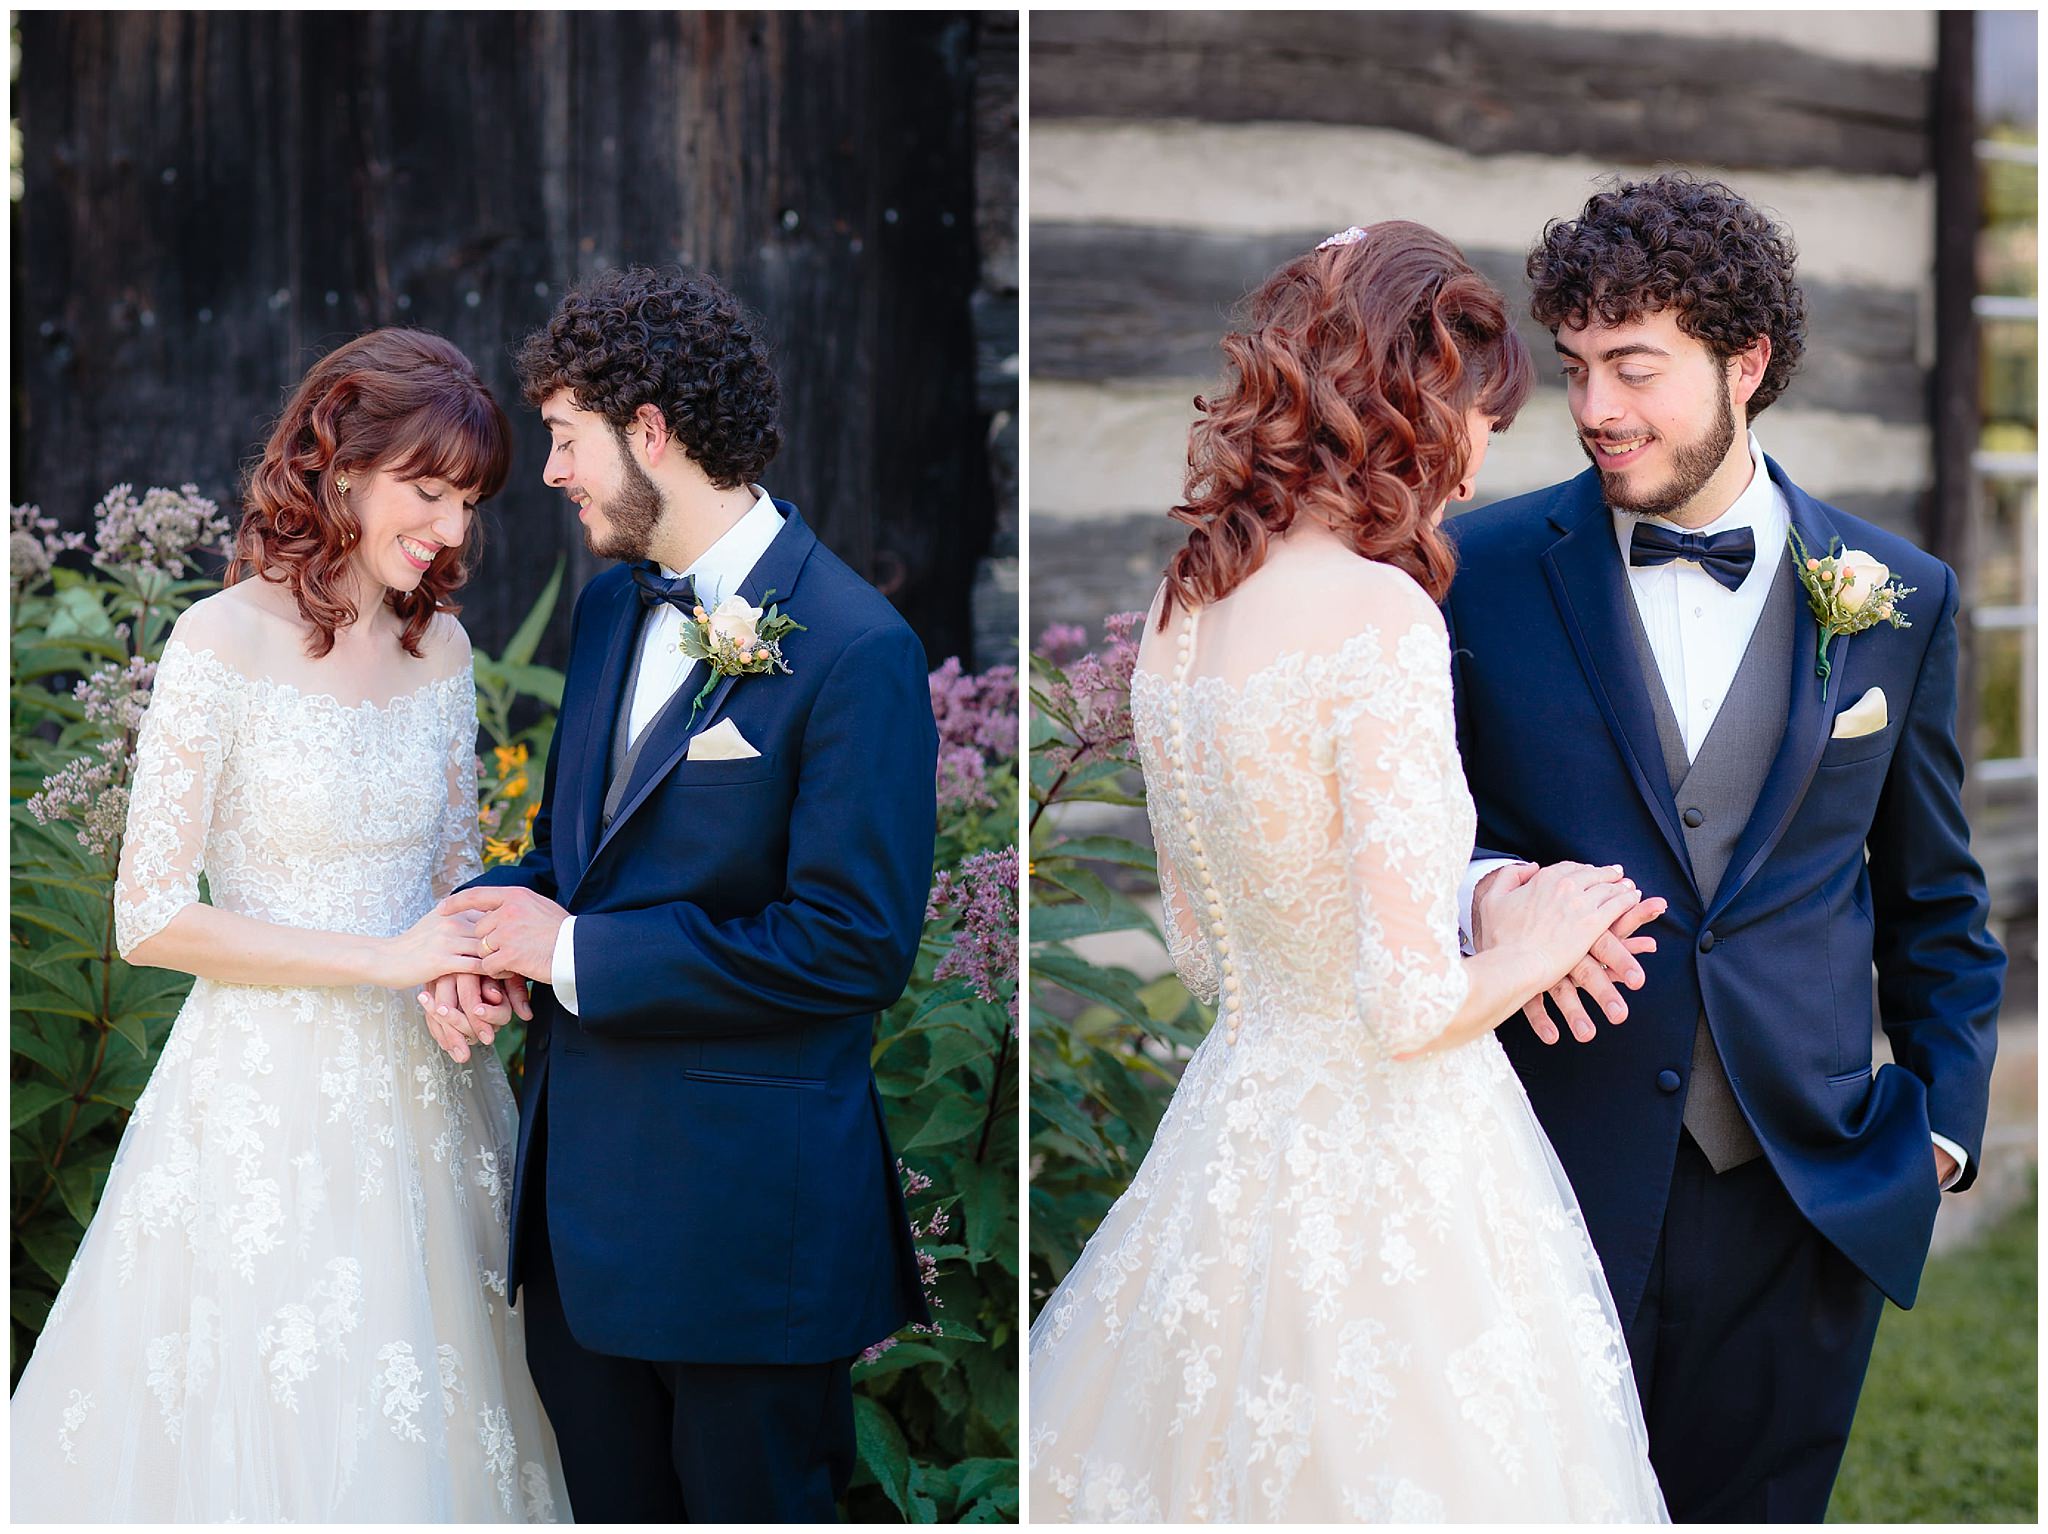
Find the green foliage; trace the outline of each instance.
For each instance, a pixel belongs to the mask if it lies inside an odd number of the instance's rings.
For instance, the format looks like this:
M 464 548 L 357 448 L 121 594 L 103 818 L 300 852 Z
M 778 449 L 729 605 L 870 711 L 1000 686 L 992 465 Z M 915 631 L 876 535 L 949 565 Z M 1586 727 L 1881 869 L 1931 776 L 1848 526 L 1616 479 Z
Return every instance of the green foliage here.
M 982 994 L 971 975 L 940 974 L 973 924 L 971 917 L 936 910 L 926 928 L 912 980 L 902 999 L 880 1018 L 872 1058 L 893 1145 L 906 1170 L 914 1237 L 937 1268 L 931 1295 L 938 1335 L 908 1329 L 883 1351 L 872 1350 L 854 1367 L 859 1468 L 846 1503 L 852 1521 L 1011 1522 L 1017 1520 L 1019 1176 L 1014 964 Z M 991 803 L 942 810 L 934 869 L 959 873 L 962 864 L 1014 856 L 1018 792 L 1015 754 L 990 753 L 986 785 Z
M 18 1378 L 105 1184 L 119 1138 L 189 985 L 191 977 L 129 967 L 115 952 L 113 883 L 142 687 L 178 613 L 215 582 L 182 578 L 192 563 L 188 549 L 161 548 L 153 562 L 97 564 L 88 572 L 52 566 L 63 545 L 24 507 L 14 518 L 10 833 L 11 1107 L 11 1381 Z M 79 691 L 92 678 L 99 695 L 127 704 L 108 709 Z M 64 774 L 79 792 L 44 785 Z M 194 500 L 201 523 L 211 507 Z
M 1048 1296 L 1133 1175 L 1149 1146 L 1186 1058 L 1206 1032 L 1212 1017 L 1171 973 L 1148 982 L 1129 969 L 1088 958 L 1075 944 L 1106 933 L 1139 933 L 1164 949 L 1163 937 L 1144 900 L 1157 894 L 1157 871 L 1150 846 L 1086 828 L 1103 822 L 1101 810 L 1073 811 L 1077 805 L 1129 808 L 1144 804 L 1130 730 L 1128 689 L 1135 648 L 1128 636 L 1131 614 L 1111 621 L 1111 643 L 1065 668 L 1048 653 L 1032 656 L 1030 853 L 1032 1044 L 1030 1053 L 1031 1279 L 1034 1308 Z
M 113 951 L 113 879 L 138 707 L 104 717 L 73 691 L 80 678 L 155 659 L 177 613 L 218 582 L 167 577 L 162 546 L 150 570 L 110 564 L 85 574 L 53 563 L 71 549 L 26 507 L 15 514 L 12 845 L 13 1379 L 18 1378 L 101 1194 L 123 1129 L 191 982 L 188 975 L 128 967 Z M 907 994 L 878 1021 L 873 1060 L 894 1145 L 906 1167 L 914 1238 L 924 1259 L 936 1327 L 882 1342 L 855 1366 L 859 1466 L 848 1499 L 849 1516 L 866 1521 L 1010 1522 L 1018 1516 L 1018 1165 L 1014 965 L 993 979 L 986 963 L 953 974 L 963 944 L 986 940 L 985 912 L 934 910 Z M 479 817 L 492 863 L 523 856 L 564 679 L 532 658 L 561 592 L 561 566 L 500 656 L 475 656 L 480 725 L 487 753 L 480 763 Z M 1014 752 L 986 751 L 979 799 L 949 807 L 935 838 L 935 868 L 955 881 L 987 859 L 1014 858 L 1018 787 Z M 28 806 L 51 776 L 88 765 L 112 775 L 111 790 L 42 822 Z M 495 1043 L 516 1076 L 525 1030 L 516 1022 Z
M 1976 1243 L 1931 1260 L 1914 1309 L 1903 1312 L 1887 1305 L 1827 1521 L 1833 1522 L 2038 1522 L 2037 1204 L 2031 1199 Z

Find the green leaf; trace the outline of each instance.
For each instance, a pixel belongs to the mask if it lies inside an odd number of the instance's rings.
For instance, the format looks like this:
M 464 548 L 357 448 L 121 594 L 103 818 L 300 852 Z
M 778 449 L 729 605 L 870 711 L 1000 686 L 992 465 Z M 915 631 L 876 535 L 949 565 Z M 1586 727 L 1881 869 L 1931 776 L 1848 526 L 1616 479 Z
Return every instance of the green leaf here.
M 145 1016 L 131 1011 L 124 1011 L 109 1020 L 112 1030 L 140 1056 L 147 1057 L 149 1049 Z
M 70 998 L 54 991 L 45 991 L 16 994 L 11 997 L 11 1008 L 17 1012 L 41 1013 L 72 1017 L 89 1022 L 98 1022 L 97 1010 L 91 1006 L 81 1006 Z
M 69 1102 L 72 1097 L 71 1091 L 67 1088 L 40 1081 L 15 1082 L 10 1090 L 11 1112 L 11 1127 L 20 1128 L 58 1104 Z
M 1045 859 L 1053 857 L 1076 858 L 1108 862 L 1144 870 L 1156 874 L 1156 857 L 1153 850 L 1129 839 L 1104 835 L 1090 835 L 1065 839 L 1047 846 L 1034 855 L 1034 862 L 1042 864 Z
M 986 1108 L 958 1091 L 941 1098 L 915 1135 L 898 1147 L 899 1152 L 905 1153 L 918 1148 L 950 1143 L 980 1129 L 986 1113 Z
M 1083 901 L 1042 904 L 1035 901 L 1031 909 L 1030 930 L 1034 948 L 1042 942 L 1061 942 L 1102 933 L 1137 930 L 1149 933 L 1164 946 L 1164 940 L 1153 918 L 1126 894 L 1110 889 L 1111 900 L 1106 911 L 1100 911 Z
M 92 1167 L 79 1165 L 66 1165 L 57 1175 L 56 1186 L 59 1197 L 82 1231 L 90 1224 L 95 1207 L 97 1174 Z
M 83 1233 L 78 1226 L 67 1220 L 38 1218 L 29 1228 L 17 1232 L 16 1238 L 33 1262 L 61 1286 Z
M 875 1359 L 857 1362 L 852 1371 L 853 1379 L 857 1382 L 873 1379 L 928 1363 L 951 1364 L 950 1355 L 928 1344 L 914 1341 L 901 1341 Z
M 861 1461 L 867 1466 L 891 1502 L 906 1521 L 910 1521 L 910 1455 L 901 1430 L 885 1408 L 868 1396 L 860 1395 L 854 1401 L 856 1443 Z
M 1097 965 L 1058 949 L 1034 951 L 1030 962 L 1034 977 L 1050 981 L 1083 998 L 1109 1007 L 1142 1026 L 1151 1023 L 1150 1014 L 1136 987 L 1135 979 L 1126 972 Z
M 508 667 L 524 667 L 530 664 L 558 600 L 566 565 L 565 558 L 558 557 L 549 579 L 532 608 L 509 640 L 498 658 L 501 664 Z
M 930 1059 L 918 1088 L 922 1090 L 959 1067 L 992 1054 L 997 1047 L 996 1041 L 984 1034 L 958 1029 L 949 1029 L 934 1036 Z

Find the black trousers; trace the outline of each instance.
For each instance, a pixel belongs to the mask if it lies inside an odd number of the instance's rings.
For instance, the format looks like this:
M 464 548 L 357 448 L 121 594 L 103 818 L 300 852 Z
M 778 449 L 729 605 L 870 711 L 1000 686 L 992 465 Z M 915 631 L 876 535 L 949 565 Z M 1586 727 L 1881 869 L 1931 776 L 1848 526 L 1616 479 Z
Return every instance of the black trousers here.
M 836 1504 L 851 1479 L 856 1457 L 849 1359 L 817 1364 L 710 1364 L 650 1361 L 593 1352 L 575 1341 L 564 1314 L 546 1230 L 544 1119 L 536 1127 L 528 1165 L 535 1184 L 524 1212 L 521 1308 L 531 1372 L 560 1448 L 571 1511 L 578 1522 L 837 1522 Z M 544 1115 L 544 1101 L 528 1108 Z
M 1805 1220 L 1764 1157 L 1717 1176 L 1691 1136 L 1683 1133 L 1662 1233 L 1629 1340 L 1650 1436 L 1650 1454 L 1674 1522 L 1821 1522 L 1839 1468 L 1884 1304 L 1880 1291 Z

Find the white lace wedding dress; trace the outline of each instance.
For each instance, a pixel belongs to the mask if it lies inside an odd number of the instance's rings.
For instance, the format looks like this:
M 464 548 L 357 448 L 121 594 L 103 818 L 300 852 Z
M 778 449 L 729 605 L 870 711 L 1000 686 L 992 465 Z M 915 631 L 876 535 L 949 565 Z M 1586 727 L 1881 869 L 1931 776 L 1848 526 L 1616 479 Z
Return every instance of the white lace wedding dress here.
M 1258 576 L 1216 606 L 1214 654 L 1205 615 L 1175 614 L 1164 668 L 1137 672 L 1131 702 L 1178 972 L 1220 1017 L 1190 1061 L 1141 1168 L 1031 1328 L 1029 1462 L 1034 1521 L 1664 1520 L 1624 1341 L 1574 1198 L 1495 1037 L 1403 1062 L 1449 1023 L 1464 997 L 1455 898 L 1476 823 L 1456 752 L 1446 633 L 1436 608 L 1404 573 L 1347 556 L 1334 586 L 1254 595 Z
M 15 1521 L 553 1521 L 569 1514 L 554 1441 L 527 1372 L 521 1322 L 506 1302 L 504 1263 L 516 1112 L 500 1063 L 485 1049 L 459 1067 L 432 1044 L 411 995 L 374 987 L 245 986 L 196 980 L 123 1136 L 103 1197 L 12 1401 L 12 1511 Z M 408 928 L 438 897 L 477 872 L 474 691 L 464 643 L 455 670 L 394 701 L 350 704 L 268 677 L 263 656 L 223 656 L 186 642 L 207 620 L 195 607 L 166 647 L 139 742 L 116 912 L 118 945 L 127 953 L 195 898 L 202 868 L 215 906 L 295 928 L 386 935 Z

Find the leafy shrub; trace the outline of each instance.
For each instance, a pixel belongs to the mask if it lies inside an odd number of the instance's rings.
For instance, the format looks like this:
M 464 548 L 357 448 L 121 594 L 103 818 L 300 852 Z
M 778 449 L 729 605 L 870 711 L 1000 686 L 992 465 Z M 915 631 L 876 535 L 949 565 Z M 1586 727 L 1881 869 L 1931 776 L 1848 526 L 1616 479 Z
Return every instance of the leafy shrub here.
M 1106 619 L 1104 648 L 1083 654 L 1086 632 L 1062 625 L 1046 631 L 1031 659 L 1031 806 L 1029 818 L 1032 992 L 1030 1078 L 1032 1291 L 1034 1310 L 1071 1267 L 1085 1242 L 1135 1174 L 1178 1079 L 1179 1069 L 1205 1032 L 1211 1017 L 1171 972 L 1148 982 L 1130 969 L 1090 960 L 1074 947 L 1079 940 L 1111 933 L 1147 933 L 1164 953 L 1164 939 L 1143 898 L 1157 895 L 1157 867 L 1149 845 L 1087 828 L 1104 814 L 1076 806 L 1141 807 L 1144 802 L 1132 737 L 1129 692 L 1142 614 L 1121 612 Z

